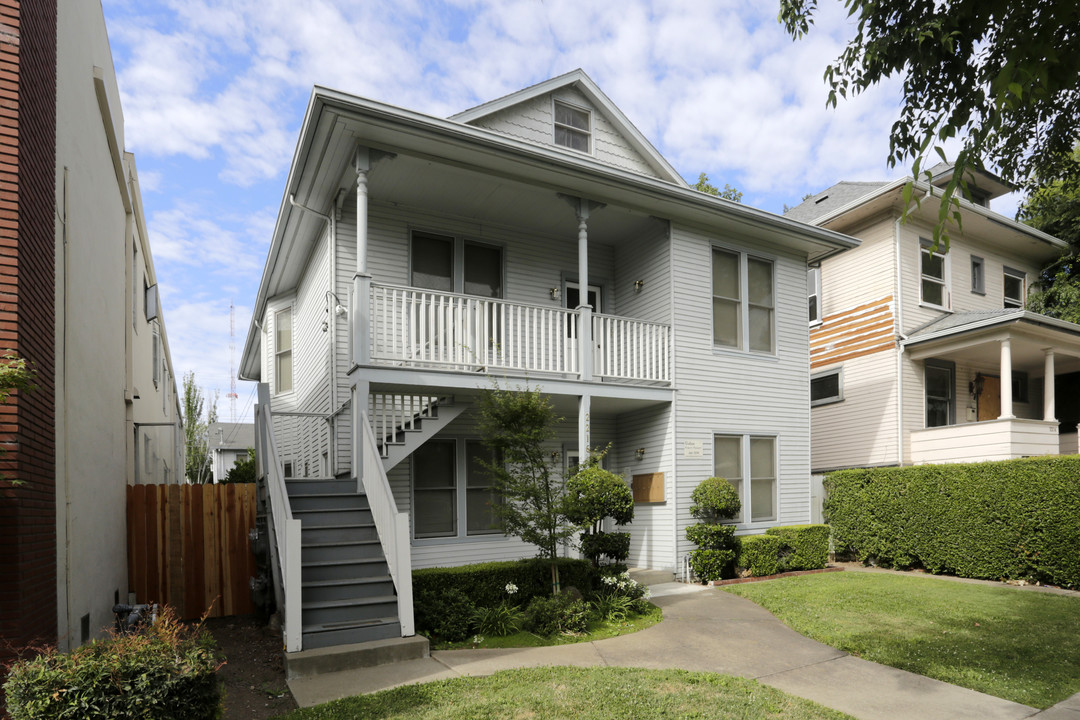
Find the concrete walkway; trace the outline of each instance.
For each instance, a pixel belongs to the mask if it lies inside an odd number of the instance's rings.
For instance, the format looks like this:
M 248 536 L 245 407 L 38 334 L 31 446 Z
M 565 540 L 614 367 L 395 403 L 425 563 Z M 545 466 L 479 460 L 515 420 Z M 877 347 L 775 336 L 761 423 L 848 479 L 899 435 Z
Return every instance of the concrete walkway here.
M 919 720 L 1006 720 L 1037 717 L 1041 720 L 1080 720 L 1080 694 L 1041 713 L 1033 708 L 857 658 L 807 638 L 786 627 L 769 612 L 743 598 L 711 588 L 673 583 L 653 585 L 653 602 L 664 609 L 664 621 L 641 632 L 594 642 L 537 648 L 434 651 L 428 659 L 291 680 L 290 689 L 301 707 L 405 684 L 455 677 L 486 675 L 505 669 L 539 666 L 606 666 L 708 671 L 750 678 L 865 720 L 912 718 Z

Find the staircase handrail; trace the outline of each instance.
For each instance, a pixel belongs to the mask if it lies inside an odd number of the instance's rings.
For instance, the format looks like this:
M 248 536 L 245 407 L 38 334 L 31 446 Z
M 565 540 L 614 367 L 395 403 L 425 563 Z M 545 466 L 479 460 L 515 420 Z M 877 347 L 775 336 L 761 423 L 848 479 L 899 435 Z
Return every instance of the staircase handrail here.
M 273 413 L 271 409 L 269 386 L 266 382 L 258 384 L 258 405 L 256 409 L 256 449 L 270 507 L 269 519 L 271 527 L 272 543 L 276 548 L 279 562 L 275 579 L 275 593 L 282 616 L 283 634 L 287 652 L 299 652 L 302 648 L 301 521 L 293 517 L 285 484 L 283 466 L 277 450 L 273 430 Z
M 360 490 L 366 494 L 369 506 L 397 593 L 399 621 L 402 637 L 415 635 L 411 573 L 411 549 L 408 512 L 399 512 L 376 446 L 376 438 L 366 410 L 362 410 L 360 423 L 362 436 L 362 472 L 360 476 Z

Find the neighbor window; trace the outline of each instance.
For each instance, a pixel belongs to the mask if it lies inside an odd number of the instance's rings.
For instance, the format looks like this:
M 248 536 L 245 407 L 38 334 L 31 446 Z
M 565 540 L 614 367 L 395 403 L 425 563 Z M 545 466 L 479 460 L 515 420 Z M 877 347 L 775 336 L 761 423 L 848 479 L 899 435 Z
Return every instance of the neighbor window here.
M 926 239 L 920 239 L 920 258 L 921 288 L 920 299 L 923 303 L 940 307 L 947 308 L 949 303 L 946 262 L 946 255 L 933 249 L 933 243 Z
M 416 538 L 448 538 L 484 535 L 503 534 L 496 511 L 501 499 L 481 461 L 491 458 L 491 453 L 479 440 L 437 439 L 425 443 L 412 454 L 413 515 L 413 531 Z
M 156 323 L 153 328 L 152 347 L 152 380 L 156 389 L 158 387 L 161 379 L 161 369 L 162 361 L 161 342 L 160 331 Z
M 742 522 L 748 518 L 750 522 L 772 521 L 776 519 L 776 485 L 777 479 L 776 438 L 771 436 L 735 435 L 716 435 L 714 439 L 714 476 L 726 479 L 736 490 L 742 502 L 742 511 L 735 521 Z
M 293 388 L 292 323 L 292 308 L 285 308 L 274 315 L 274 335 L 275 371 L 274 375 L 276 394 L 291 392 Z
M 768 353 L 774 352 L 775 314 L 774 267 L 772 261 L 714 247 L 712 260 L 713 280 L 713 321 L 714 345 Z
M 821 282 L 820 267 L 808 268 L 807 275 L 807 288 L 809 311 L 809 324 L 820 323 L 822 319 L 821 298 Z
M 947 362 L 927 360 L 925 367 L 925 385 L 926 427 L 939 427 L 955 424 L 955 364 Z
M 843 401 L 842 382 L 842 369 L 838 368 L 812 375 L 810 382 L 810 394 L 811 406 L 823 405 Z
M 1003 307 L 1007 309 L 1023 309 L 1025 303 L 1026 291 L 1026 273 L 1005 266 L 1003 273 Z
M 554 104 L 554 144 L 585 153 L 589 153 L 591 132 L 590 114 L 588 110 L 577 108 L 556 100 Z
M 975 256 L 971 256 L 971 292 L 979 294 L 985 294 L 985 264 L 983 258 Z

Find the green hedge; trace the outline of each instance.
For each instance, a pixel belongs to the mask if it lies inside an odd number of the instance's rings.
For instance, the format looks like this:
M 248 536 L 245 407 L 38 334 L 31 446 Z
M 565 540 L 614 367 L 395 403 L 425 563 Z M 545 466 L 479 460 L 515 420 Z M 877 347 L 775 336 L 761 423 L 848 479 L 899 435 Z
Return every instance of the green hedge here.
M 519 604 L 526 604 L 532 598 L 552 595 L 551 566 L 549 560 L 535 559 L 492 562 L 453 567 L 426 568 L 413 571 L 413 588 L 415 598 L 432 591 L 436 593 L 454 589 L 466 594 L 477 607 L 492 607 L 507 599 Z M 561 588 L 576 587 L 585 595 L 591 594 L 597 581 L 597 575 L 588 560 L 568 559 L 558 559 Z M 518 587 L 518 592 L 511 597 L 505 591 L 507 583 L 512 583 Z
M 828 558 L 830 533 L 830 526 L 822 524 L 808 524 L 768 528 L 765 535 L 777 537 L 783 545 L 781 563 L 783 571 L 794 571 L 825 568 Z
M 740 537 L 738 558 L 735 563 L 738 567 L 749 571 L 751 576 L 758 577 L 772 575 L 781 571 L 780 554 L 783 544 L 780 538 L 766 534 Z
M 839 471 L 825 477 L 825 511 L 831 525 L 837 551 L 852 550 L 862 559 L 899 567 L 921 565 L 931 572 L 986 579 L 1029 579 L 1069 587 L 1080 587 L 1080 456 L 1058 456 L 1008 461 Z
M 211 720 L 222 717 L 222 687 L 216 673 L 220 663 L 210 635 L 200 628 L 190 631 L 166 613 L 144 634 L 119 636 L 89 643 L 67 653 L 50 651 L 29 661 L 20 661 L 13 666 L 4 685 L 11 720 L 28 720 L 66 718 L 85 720 Z

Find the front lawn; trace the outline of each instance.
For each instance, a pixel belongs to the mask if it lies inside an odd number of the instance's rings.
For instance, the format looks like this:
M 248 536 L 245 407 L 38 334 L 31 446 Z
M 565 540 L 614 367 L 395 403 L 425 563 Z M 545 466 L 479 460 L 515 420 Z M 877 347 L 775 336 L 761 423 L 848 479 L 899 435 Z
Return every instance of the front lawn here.
M 282 715 L 280 720 L 342 720 L 360 718 L 372 720 L 459 720 L 510 718 L 596 720 L 619 718 L 646 720 L 653 718 L 713 718 L 727 720 L 792 720 L 843 719 L 849 716 L 750 680 L 721 675 L 673 670 L 661 671 L 605 667 L 599 668 L 548 667 L 503 671 L 487 677 L 460 678 L 400 687 L 365 696 L 356 696 Z
M 590 642 L 632 633 L 645 629 L 660 622 L 663 618 L 662 609 L 650 603 L 648 611 L 624 620 L 610 620 L 590 619 L 585 633 L 561 633 L 548 636 L 542 636 L 524 630 L 505 636 L 476 635 L 461 642 L 432 642 L 431 650 L 478 648 L 502 648 L 535 647 Z
M 867 660 L 895 667 L 1034 707 L 1046 708 L 1080 691 L 1080 598 L 922 577 L 855 572 L 812 575 L 727 587 L 723 590 L 748 598 L 769 610 L 789 626 L 804 635 Z

